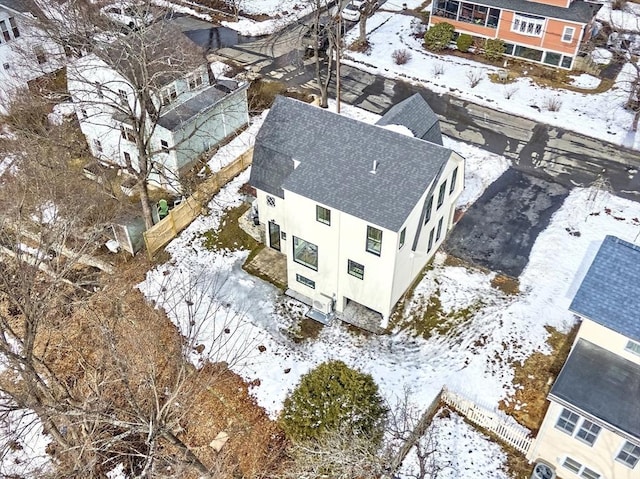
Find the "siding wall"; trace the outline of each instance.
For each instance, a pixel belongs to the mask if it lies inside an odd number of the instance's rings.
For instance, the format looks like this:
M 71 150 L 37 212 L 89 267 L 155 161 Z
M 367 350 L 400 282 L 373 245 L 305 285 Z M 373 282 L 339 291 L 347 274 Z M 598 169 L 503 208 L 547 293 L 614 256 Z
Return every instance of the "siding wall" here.
M 623 335 L 590 320 L 584 319 L 579 329 L 577 336 L 576 341 L 581 338 L 587 340 L 608 350 L 636 364 L 640 364 L 640 356 L 625 350 L 625 348 L 628 343 L 629 339 Z M 640 405 L 640 398 L 638 398 L 639 403 Z

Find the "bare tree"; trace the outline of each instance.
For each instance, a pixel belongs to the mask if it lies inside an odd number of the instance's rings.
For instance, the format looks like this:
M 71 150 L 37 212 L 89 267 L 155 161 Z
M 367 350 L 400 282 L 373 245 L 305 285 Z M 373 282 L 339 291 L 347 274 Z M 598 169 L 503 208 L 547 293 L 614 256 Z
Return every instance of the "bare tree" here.
M 151 11 L 159 18 L 168 14 L 148 0 L 130 13 L 134 27 L 118 26 L 87 0 L 73 0 L 61 6 L 55 2 L 44 2 L 48 11 L 38 19 L 38 30 L 48 39 L 63 47 L 68 56 L 67 79 L 82 129 L 90 142 L 90 147 L 101 163 L 123 170 L 132 178 L 139 193 L 142 215 L 148 228 L 154 224 L 149 197 L 149 183 L 153 181 L 180 193 L 188 193 L 180 184 L 180 173 L 200 153 L 248 123 L 246 108 L 246 95 L 243 88 L 226 87 L 229 94 L 225 100 L 220 100 L 224 94 L 209 85 L 213 82 L 202 50 L 184 36 L 177 27 L 164 20 L 151 21 Z M 200 94 L 198 102 L 185 103 L 196 95 Z M 214 104 L 220 104 L 220 111 L 214 108 Z
M 332 78 L 334 70 L 334 55 L 337 48 L 338 30 L 341 26 L 339 15 L 331 15 L 329 12 L 331 2 L 328 0 L 307 0 L 313 9 L 307 37 L 308 46 L 313 53 L 314 57 L 314 67 L 316 84 L 320 93 L 320 106 L 324 108 L 328 108 L 328 91 Z M 323 49 L 326 49 L 326 58 L 322 57 Z
M 360 8 L 359 29 L 359 36 L 357 41 L 360 48 L 365 49 L 368 43 L 367 39 L 366 30 L 367 19 L 372 16 L 375 11 L 378 7 L 378 2 L 375 0 L 365 0 L 362 4 Z

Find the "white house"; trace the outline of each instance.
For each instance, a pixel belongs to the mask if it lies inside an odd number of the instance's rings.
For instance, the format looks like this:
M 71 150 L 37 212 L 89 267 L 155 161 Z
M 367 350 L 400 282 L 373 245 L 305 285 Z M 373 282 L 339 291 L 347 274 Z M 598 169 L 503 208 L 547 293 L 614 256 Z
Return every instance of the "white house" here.
M 638 479 L 640 473 L 640 247 L 612 236 L 606 236 L 569 308 L 583 320 L 568 358 L 548 395 L 549 407 L 536 439 L 528 455 L 529 460 L 546 462 L 563 479 Z
M 438 120 L 421 96 L 415 95 L 390 109 L 377 125 L 366 124 L 302 102 L 282 97 L 277 98 L 256 138 L 250 184 L 256 188 L 259 219 L 266 230 L 266 245 L 286 255 L 289 293 L 325 315 L 336 313 L 344 319 L 350 308 L 362 306 L 377 313 L 378 327 L 385 327 L 394 306 L 434 254 L 452 226 L 456 201 L 463 188 L 464 158 L 442 146 Z M 404 129 L 410 136 L 397 131 Z
M 134 91 L 134 85 L 143 85 L 152 97 L 153 107 L 147 114 L 145 139 L 149 144 L 145 146 L 153 159 L 148 183 L 180 192 L 179 180 L 184 172 L 201 154 L 235 133 L 248 124 L 247 84 L 227 79 L 214 79 L 210 73 L 202 52 L 177 30 L 171 30 L 160 24 L 153 24 L 144 34 L 149 40 L 141 39 L 149 59 L 143 68 L 138 58 L 128 58 L 126 51 L 132 51 L 130 40 L 125 40 L 127 47 L 120 49 L 118 41 L 77 59 L 68 66 L 68 88 L 74 103 L 81 129 L 94 155 L 105 163 L 125 165 L 130 164 L 139 171 L 138 158 L 138 145 L 132 130 L 133 118 L 141 116 L 139 98 Z M 139 77 L 141 70 L 153 80 L 141 83 Z M 169 49 L 176 52 L 168 54 Z
M 52 72 L 60 68 L 61 50 L 53 42 L 45 41 L 44 36 L 38 29 L 35 21 L 37 16 L 41 14 L 33 2 L 26 0 L 0 0 L 0 112 L 5 112 L 9 101 L 17 90 L 27 88 L 29 82 L 41 76 Z

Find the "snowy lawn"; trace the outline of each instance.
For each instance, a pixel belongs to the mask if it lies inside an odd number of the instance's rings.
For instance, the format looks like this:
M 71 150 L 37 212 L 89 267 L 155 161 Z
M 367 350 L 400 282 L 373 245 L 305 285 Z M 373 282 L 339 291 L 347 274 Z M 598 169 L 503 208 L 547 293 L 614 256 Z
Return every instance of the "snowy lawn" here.
M 167 310 L 170 318 L 186 334 L 195 333 L 205 348 L 192 354 L 196 364 L 205 359 L 226 360 L 234 370 L 252 384 L 252 393 L 272 417 L 276 417 L 288 392 L 295 386 L 301 375 L 320 363 L 332 359 L 341 359 L 351 366 L 372 374 L 390 404 L 408 388 L 417 408 L 424 409 L 445 385 L 485 404 L 496 404 L 514 392 L 512 361 L 523 361 L 535 351 L 548 352 L 546 324 L 566 333 L 575 321 L 567 309 L 581 279 L 605 234 L 613 234 L 629 241 L 635 241 L 640 233 L 640 205 L 608 194 L 586 189 L 575 189 L 553 217 L 548 228 L 539 236 L 531 252 L 529 264 L 520 277 L 520 295 L 509 295 L 491 286 L 494 273 L 448 262 L 445 253 L 439 253 L 406 303 L 397 327 L 387 336 L 355 334 L 339 323 L 323 328 L 315 338 L 302 341 L 294 339 L 303 307 L 294 300 L 284 298 L 275 287 L 246 273 L 241 266 L 249 252 L 208 250 L 203 245 L 203 234 L 218 227 L 226 209 L 240 205 L 239 187 L 248 180 L 248 172 L 244 172 L 225 187 L 209 204 L 210 214 L 199 218 L 166 248 L 172 260 L 149 272 L 140 288 L 148 298 Z M 504 159 L 470 146 L 447 140 L 447 145 L 460 151 L 467 160 L 466 190 L 460 204 L 473 202 L 488 184 L 500 175 L 508 165 Z M 432 313 L 424 308 L 435 300 L 443 321 L 425 334 L 418 334 L 411 326 Z M 459 464 L 451 477 L 477 477 L 478 463 L 474 462 L 473 467 Z M 475 433 L 455 432 L 456 442 L 469 435 L 474 450 L 483 442 Z M 496 457 L 486 467 L 502 461 L 494 452 L 486 452 Z M 363 119 L 374 120 L 370 114 L 361 114 Z

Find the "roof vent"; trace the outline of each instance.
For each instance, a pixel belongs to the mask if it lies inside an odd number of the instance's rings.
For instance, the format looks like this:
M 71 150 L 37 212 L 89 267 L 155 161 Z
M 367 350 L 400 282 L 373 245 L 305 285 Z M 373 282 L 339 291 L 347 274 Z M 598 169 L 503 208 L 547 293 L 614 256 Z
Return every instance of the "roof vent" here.
M 372 171 L 371 169 L 370 173 L 375 174 L 377 173 L 378 164 L 378 160 L 373 160 Z

